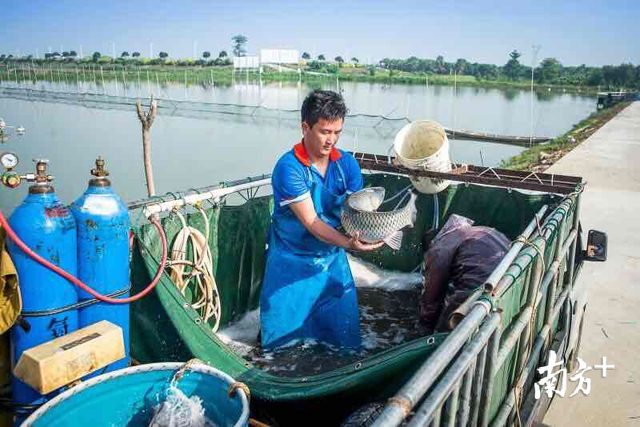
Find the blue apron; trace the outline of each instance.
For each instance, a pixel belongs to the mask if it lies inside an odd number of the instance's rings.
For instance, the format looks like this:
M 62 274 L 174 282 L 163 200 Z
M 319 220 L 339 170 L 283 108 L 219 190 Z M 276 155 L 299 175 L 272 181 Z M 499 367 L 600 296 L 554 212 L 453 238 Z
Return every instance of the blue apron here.
M 308 232 L 290 209 L 274 211 L 269 232 L 269 246 L 260 302 L 261 314 L 261 339 L 263 348 L 275 348 L 295 339 L 309 338 L 342 347 L 354 348 L 360 345 L 358 306 L 355 285 L 344 249 L 322 242 Z M 346 199 L 346 189 L 339 195 L 326 188 L 321 179 L 307 167 L 308 176 L 311 186 L 310 193 L 318 217 L 333 227 L 339 226 L 342 207 Z M 339 164 L 335 163 L 340 177 L 346 187 L 346 179 Z

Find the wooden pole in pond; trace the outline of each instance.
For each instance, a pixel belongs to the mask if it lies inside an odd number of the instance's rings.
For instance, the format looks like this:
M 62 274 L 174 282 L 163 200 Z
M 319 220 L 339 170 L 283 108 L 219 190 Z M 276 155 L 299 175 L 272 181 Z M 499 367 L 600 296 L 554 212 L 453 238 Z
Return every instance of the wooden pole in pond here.
M 146 180 L 148 193 L 149 198 L 155 194 L 155 188 L 154 184 L 151 160 L 151 150 L 150 129 L 153 123 L 157 109 L 157 102 L 153 100 L 153 94 L 150 99 L 150 106 L 149 111 L 145 114 L 142 108 L 142 104 L 140 102 L 136 103 L 138 117 L 142 125 L 143 154 Z

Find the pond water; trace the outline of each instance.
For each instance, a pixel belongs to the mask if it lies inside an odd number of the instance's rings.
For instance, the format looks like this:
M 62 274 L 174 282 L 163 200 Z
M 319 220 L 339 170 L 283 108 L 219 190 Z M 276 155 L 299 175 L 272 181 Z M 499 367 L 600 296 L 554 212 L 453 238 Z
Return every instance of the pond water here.
M 254 79 L 238 79 L 231 84 L 211 84 L 189 85 L 158 81 L 154 84 L 152 76 L 149 82 L 107 82 L 104 86 L 90 82 L 0 82 L 0 115 L 9 125 L 24 126 L 27 131 L 23 137 L 11 136 L 8 142 L 0 145 L 0 151 L 15 151 L 21 160 L 17 170 L 22 173 L 34 171 L 32 158 L 47 158 L 57 193 L 64 203 L 71 203 L 85 190 L 96 156 L 103 155 L 115 190 L 126 202 L 146 196 L 142 156 L 141 129 L 133 101 L 146 100 L 151 93 L 162 99 L 159 113 L 151 129 L 153 166 L 157 194 L 188 189 L 270 172 L 277 158 L 301 138 L 298 110 L 306 94 L 316 88 L 339 90 L 343 93 L 351 114 L 381 115 L 393 118 L 433 119 L 450 128 L 514 135 L 530 135 L 558 136 L 596 109 L 594 96 L 547 91 L 534 93 L 532 105 L 529 91 L 525 90 L 465 87 L 423 85 L 390 85 L 327 80 L 320 82 L 277 82 L 263 83 Z M 407 121 L 360 117 L 347 118 L 339 147 L 386 155 L 396 134 Z M 522 148 L 485 142 L 451 141 L 451 156 L 454 161 L 495 166 L 502 160 L 520 152 Z M 0 208 L 7 214 L 26 196 L 28 185 L 24 183 L 16 190 L 0 189 Z M 261 114 L 250 115 L 255 108 L 228 107 L 229 114 L 211 112 L 210 103 L 262 106 Z

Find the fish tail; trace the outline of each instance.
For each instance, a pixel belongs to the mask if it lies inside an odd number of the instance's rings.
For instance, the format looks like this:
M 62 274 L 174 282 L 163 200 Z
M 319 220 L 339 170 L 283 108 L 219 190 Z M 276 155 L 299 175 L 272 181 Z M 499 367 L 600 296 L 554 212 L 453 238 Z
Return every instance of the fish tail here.
M 394 250 L 398 250 L 401 248 L 402 244 L 403 236 L 403 232 L 401 231 L 397 231 L 384 239 L 384 241 L 388 246 Z

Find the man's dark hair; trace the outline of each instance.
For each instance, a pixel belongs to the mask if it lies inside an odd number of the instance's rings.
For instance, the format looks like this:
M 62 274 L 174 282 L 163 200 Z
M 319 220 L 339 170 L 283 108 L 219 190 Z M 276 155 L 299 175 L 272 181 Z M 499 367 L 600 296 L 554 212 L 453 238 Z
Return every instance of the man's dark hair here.
M 302 121 L 307 123 L 312 128 L 320 119 L 324 119 L 328 121 L 333 121 L 339 119 L 343 120 L 348 111 L 342 96 L 336 92 L 324 90 L 314 90 L 304 99 L 301 109 L 301 117 Z

